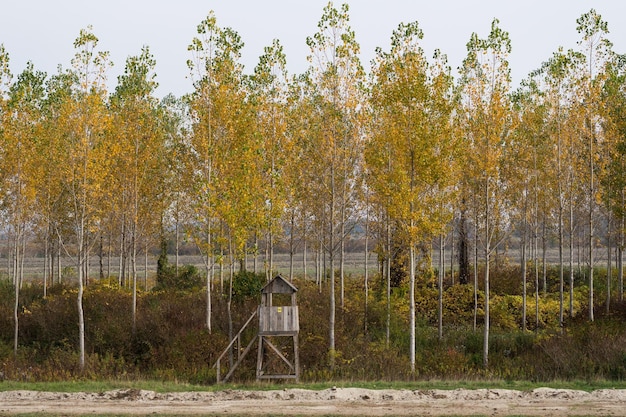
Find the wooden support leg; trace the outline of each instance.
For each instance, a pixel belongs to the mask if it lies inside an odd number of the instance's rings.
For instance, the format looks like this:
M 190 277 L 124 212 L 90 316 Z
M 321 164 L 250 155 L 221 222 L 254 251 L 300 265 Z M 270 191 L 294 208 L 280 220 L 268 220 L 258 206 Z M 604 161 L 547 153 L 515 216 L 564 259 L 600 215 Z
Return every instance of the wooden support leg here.
M 263 336 L 259 334 L 258 339 L 258 347 L 257 362 L 256 377 L 257 381 L 259 381 L 262 375 L 263 359 Z
M 299 382 L 300 372 L 299 350 L 298 341 L 298 334 L 293 335 L 294 351 L 294 357 L 295 371 L 296 381 Z

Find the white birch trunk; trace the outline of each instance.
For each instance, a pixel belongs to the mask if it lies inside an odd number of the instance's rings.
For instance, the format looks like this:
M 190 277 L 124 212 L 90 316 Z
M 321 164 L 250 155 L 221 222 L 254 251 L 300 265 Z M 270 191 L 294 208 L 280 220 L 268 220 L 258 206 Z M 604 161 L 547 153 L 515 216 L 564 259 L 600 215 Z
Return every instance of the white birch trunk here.
M 416 344 L 416 328 L 415 293 L 415 250 L 414 245 L 412 242 L 409 248 L 409 266 L 410 270 L 409 275 L 410 279 L 409 286 L 409 299 L 410 315 L 409 319 L 410 335 L 410 361 L 411 373 L 414 374 L 415 372 L 416 358 L 415 354 Z

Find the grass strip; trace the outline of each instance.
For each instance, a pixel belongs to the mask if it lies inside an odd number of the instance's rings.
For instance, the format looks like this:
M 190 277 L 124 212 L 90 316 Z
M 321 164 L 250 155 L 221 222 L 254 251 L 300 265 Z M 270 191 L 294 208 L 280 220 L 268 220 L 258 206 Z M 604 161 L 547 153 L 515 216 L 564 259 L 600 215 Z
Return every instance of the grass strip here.
M 527 391 L 541 387 L 560 389 L 582 390 L 588 392 L 601 389 L 626 389 L 626 381 L 608 381 L 604 380 L 584 381 L 562 381 L 540 382 L 492 380 L 474 380 L 470 381 L 454 380 L 430 380 L 405 382 L 365 381 L 335 381 L 320 383 L 287 383 L 283 384 L 256 382 L 241 384 L 228 384 L 198 385 L 176 382 L 145 380 L 130 381 L 126 380 L 90 381 L 34 382 L 5 381 L 0 382 L 0 391 L 30 390 L 35 391 L 60 392 L 102 392 L 121 389 L 136 389 L 154 391 L 159 393 L 172 392 L 197 392 L 229 390 L 277 390 L 293 388 L 314 390 L 319 391 L 333 387 L 342 388 L 360 388 L 377 390 L 386 389 L 428 390 L 433 389 L 451 390 L 458 389 L 505 389 Z

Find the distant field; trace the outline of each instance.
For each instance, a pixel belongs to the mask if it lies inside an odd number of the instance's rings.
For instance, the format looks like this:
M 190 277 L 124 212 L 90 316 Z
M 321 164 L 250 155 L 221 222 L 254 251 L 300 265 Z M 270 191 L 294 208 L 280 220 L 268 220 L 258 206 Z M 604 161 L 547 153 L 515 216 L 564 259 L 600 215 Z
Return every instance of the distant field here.
M 365 269 L 365 254 L 361 252 L 347 253 L 344 266 L 346 277 L 363 277 Z M 24 263 L 24 277 L 28 280 L 43 280 L 44 259 L 40 257 L 28 257 Z M 289 254 L 274 254 L 274 268 L 278 273 L 289 275 Z M 103 268 L 106 276 L 108 270 L 111 277 L 117 277 L 119 272 L 119 257 L 111 257 L 110 262 L 107 258 L 103 258 Z M 179 257 L 179 265 L 194 265 L 200 270 L 204 270 L 205 266 L 201 256 L 185 255 Z M 520 258 L 519 249 L 510 249 L 506 254 L 499 252 L 501 262 L 506 262 L 510 264 L 518 264 Z M 71 260 L 67 258 L 61 259 L 63 276 L 68 279 L 75 277 L 75 267 Z M 302 252 L 294 255 L 294 275 L 302 276 L 304 272 L 303 257 Z M 606 249 L 599 248 L 594 255 L 595 264 L 603 268 L 607 262 Z M 308 254 L 306 275 L 312 279 L 315 275 L 315 256 L 312 252 Z M 90 258 L 90 277 L 95 278 L 99 277 L 99 259 L 96 255 Z M 156 271 L 157 261 L 156 256 L 147 256 L 147 274 L 150 279 Z M 378 271 L 377 255 L 370 252 L 367 263 L 370 274 L 374 274 Z M 0 275 L 8 275 L 11 270 L 10 262 L 4 254 L 0 259 Z M 547 251 L 547 264 L 558 264 L 558 251 L 555 247 Z M 142 254 L 138 259 L 137 270 L 140 278 L 145 277 L 146 267 L 146 259 Z M 257 271 L 262 272 L 264 268 L 265 257 L 260 255 L 257 259 Z M 450 271 L 451 256 L 449 249 L 444 255 L 446 271 Z M 432 264 L 436 269 L 439 264 L 439 254 L 436 249 L 432 255 Z M 247 260 L 247 270 L 254 270 L 254 258 L 250 255 Z M 170 255 L 169 260 L 171 264 L 175 264 L 175 257 Z M 567 263 L 569 259 L 566 251 L 563 259 Z M 581 255 L 581 263 L 587 262 L 585 258 Z M 338 257 L 336 263 L 336 268 L 340 267 Z M 575 252 L 575 263 L 578 259 L 578 254 Z M 226 274 L 229 266 L 224 266 Z M 458 266 L 455 259 L 455 271 Z M 220 271 L 217 265 L 215 271 Z M 617 263 L 613 261 L 613 268 Z M 540 250 L 540 262 L 542 255 Z
M 348 253 L 345 260 L 345 272 L 348 277 L 363 276 L 365 268 L 365 255 L 361 253 Z M 26 280 L 43 280 L 44 258 L 30 257 L 24 261 L 24 276 Z M 284 275 L 289 275 L 289 254 L 276 254 L 274 258 L 274 270 Z M 201 256 L 184 255 L 179 257 L 179 265 L 193 265 L 204 271 L 205 265 Z M 109 264 L 107 258 L 103 259 L 103 269 L 106 276 L 108 270 L 113 277 L 117 277 L 119 273 L 119 257 L 112 257 Z M 67 279 L 75 278 L 75 267 L 70 259 L 61 259 L 63 276 Z M 301 253 L 294 256 L 294 274 L 301 277 L 304 272 L 303 258 Z M 100 269 L 98 257 L 91 257 L 90 262 L 90 277 L 98 278 Z M 157 263 L 157 257 L 149 256 L 147 260 L 147 271 L 149 278 L 156 273 Z M 145 257 L 143 255 L 138 259 L 137 270 L 140 278 L 144 277 L 146 269 Z M 311 256 L 307 261 L 307 276 L 313 278 L 315 274 L 315 259 Z M 7 275 L 11 271 L 7 258 L 0 258 L 0 274 Z M 375 273 L 377 268 L 376 255 L 371 253 L 368 260 L 368 266 L 370 273 Z M 264 269 L 264 257 L 259 256 L 257 260 L 257 270 L 261 273 Z M 254 259 L 250 256 L 247 261 L 247 270 L 254 270 Z M 170 255 L 169 260 L 171 264 L 175 264 L 175 257 Z M 223 268 L 228 273 L 228 265 Z M 219 273 L 219 267 L 216 266 L 216 273 Z M 57 276 L 55 271 L 55 281 Z

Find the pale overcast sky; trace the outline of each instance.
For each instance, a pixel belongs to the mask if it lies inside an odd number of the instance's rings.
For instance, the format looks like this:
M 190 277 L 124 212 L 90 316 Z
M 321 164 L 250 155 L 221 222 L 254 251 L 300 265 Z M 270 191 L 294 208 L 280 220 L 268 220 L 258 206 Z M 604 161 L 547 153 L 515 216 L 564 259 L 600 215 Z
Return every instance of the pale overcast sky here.
M 143 45 L 148 45 L 157 62 L 158 96 L 172 92 L 178 96 L 190 92 L 192 88 L 186 63 L 189 56 L 187 47 L 196 33 L 197 26 L 213 9 L 220 27 L 231 27 L 239 33 L 245 44 L 242 59 L 246 72 L 251 73 L 264 49 L 275 37 L 284 45 L 290 74 L 302 73 L 308 67 L 306 37 L 315 34 L 326 0 L 100 0 L 0 0 L 0 42 L 9 53 L 14 77 L 23 70 L 27 61 L 32 61 L 36 69 L 55 74 L 59 65 L 69 69 L 74 52 L 73 43 L 82 28 L 92 25 L 101 50 L 108 50 L 115 65 L 109 74 L 109 85 L 114 88 L 118 75 L 123 73 L 126 57 L 139 54 Z M 422 45 L 429 57 L 436 48 L 447 54 L 454 73 L 466 54 L 465 46 L 473 31 L 483 38 L 488 35 L 493 18 L 499 18 L 501 28 L 509 32 L 513 50 L 510 58 L 514 87 L 531 71 L 537 68 L 561 46 L 575 49 L 580 38 L 576 31 L 576 19 L 594 7 L 608 23 L 615 52 L 626 53 L 626 0 L 585 1 L 581 0 L 384 0 L 347 0 L 350 7 L 350 22 L 361 48 L 361 59 L 367 71 L 376 46 L 388 51 L 391 32 L 402 22 L 418 21 L 425 35 Z M 339 8 L 343 1 L 335 1 L 334 6 Z

